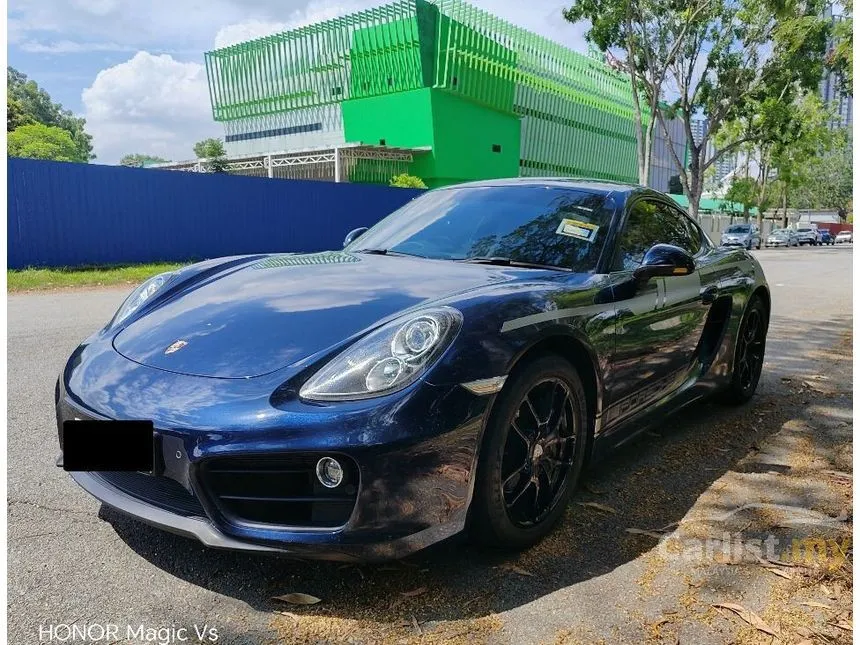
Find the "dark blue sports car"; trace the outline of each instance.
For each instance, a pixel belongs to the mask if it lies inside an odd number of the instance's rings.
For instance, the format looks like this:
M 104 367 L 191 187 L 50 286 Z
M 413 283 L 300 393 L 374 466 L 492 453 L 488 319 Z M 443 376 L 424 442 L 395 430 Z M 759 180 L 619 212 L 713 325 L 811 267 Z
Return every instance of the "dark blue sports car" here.
M 82 487 L 106 504 L 150 524 L 196 538 L 208 546 L 343 560 L 397 558 L 463 531 L 483 543 L 520 549 L 542 538 L 559 519 L 588 461 L 683 406 L 712 394 L 734 404 L 749 401 L 760 381 L 770 309 L 770 294 L 760 265 L 744 248 L 718 248 L 667 196 L 641 187 L 581 180 L 518 179 L 473 183 L 427 191 L 370 229 L 351 232 L 342 251 L 244 256 L 205 261 L 149 280 L 130 295 L 110 322 L 74 351 L 57 384 L 56 399 L 62 463 Z

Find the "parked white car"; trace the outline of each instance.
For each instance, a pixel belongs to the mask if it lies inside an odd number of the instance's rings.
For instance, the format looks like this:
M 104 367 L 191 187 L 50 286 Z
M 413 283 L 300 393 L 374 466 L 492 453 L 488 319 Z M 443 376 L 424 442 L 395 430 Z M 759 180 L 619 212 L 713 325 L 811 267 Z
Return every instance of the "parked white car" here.
M 853 235 L 852 231 L 840 231 L 836 236 L 835 241 L 838 245 L 838 243 L 853 243 Z

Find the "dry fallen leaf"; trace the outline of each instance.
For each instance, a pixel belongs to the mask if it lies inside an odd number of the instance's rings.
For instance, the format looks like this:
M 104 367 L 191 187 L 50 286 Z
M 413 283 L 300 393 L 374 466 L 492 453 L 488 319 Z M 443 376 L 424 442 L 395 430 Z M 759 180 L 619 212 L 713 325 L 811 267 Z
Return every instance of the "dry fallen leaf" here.
M 271 599 L 298 605 L 312 605 L 321 602 L 321 599 L 311 595 L 302 593 L 291 593 L 274 597 Z
M 579 502 L 579 505 L 597 510 L 614 514 L 618 514 L 618 511 L 612 507 L 594 502 Z
M 806 601 L 799 604 L 811 607 L 821 608 L 829 610 L 832 609 L 829 605 L 823 603 L 812 601 Z
M 427 592 L 427 587 L 420 587 L 409 591 L 400 593 L 404 597 L 413 597 L 418 596 L 423 594 Z
M 842 621 L 838 623 L 828 623 L 828 624 L 847 631 L 853 631 L 853 625 L 848 622 Z
M 794 577 L 789 573 L 781 569 L 774 567 L 762 567 L 766 570 L 776 575 L 784 578 L 790 580 Z
M 534 573 L 511 563 L 505 563 L 499 566 L 500 569 L 512 572 L 523 576 L 527 576 L 534 577 L 535 575 Z
M 732 603 L 718 603 L 713 605 L 714 607 L 727 609 L 738 615 L 741 619 L 760 631 L 776 637 L 779 636 L 778 632 L 771 627 L 759 616 L 750 610 L 738 604 Z

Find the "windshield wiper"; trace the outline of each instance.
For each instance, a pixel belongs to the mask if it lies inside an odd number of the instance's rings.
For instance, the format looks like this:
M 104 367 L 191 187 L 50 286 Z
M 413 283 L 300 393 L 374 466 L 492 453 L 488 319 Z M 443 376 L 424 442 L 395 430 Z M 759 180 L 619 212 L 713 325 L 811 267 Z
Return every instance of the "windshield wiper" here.
M 360 249 L 355 251 L 355 253 L 359 253 L 375 255 L 396 256 L 406 256 L 411 257 L 426 258 L 426 256 L 415 254 L 407 253 L 390 249 L 366 248 L 368 249 Z
M 502 266 L 510 266 L 520 268 L 538 269 L 568 272 L 572 270 L 567 268 L 524 261 L 513 260 L 510 258 L 498 256 L 475 256 L 456 260 L 459 262 L 465 263 L 488 264 Z

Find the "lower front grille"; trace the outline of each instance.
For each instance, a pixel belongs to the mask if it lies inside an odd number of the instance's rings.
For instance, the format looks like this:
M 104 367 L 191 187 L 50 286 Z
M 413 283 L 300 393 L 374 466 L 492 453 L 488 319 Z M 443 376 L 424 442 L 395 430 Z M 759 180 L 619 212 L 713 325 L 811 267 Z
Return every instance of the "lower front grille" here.
M 348 521 L 356 501 L 359 480 L 357 467 L 351 459 L 339 455 L 335 456 L 344 468 L 344 481 L 334 489 L 324 487 L 318 480 L 315 473 L 316 463 L 323 454 L 304 454 L 300 455 L 274 455 L 214 458 L 202 463 L 200 474 L 206 488 L 225 517 L 233 522 L 282 526 L 316 528 L 335 528 L 343 525 Z
M 206 517 L 205 511 L 197 498 L 180 484 L 174 480 L 166 477 L 149 475 L 135 472 L 97 472 L 97 476 L 115 488 L 133 497 L 163 509 L 188 517 Z

